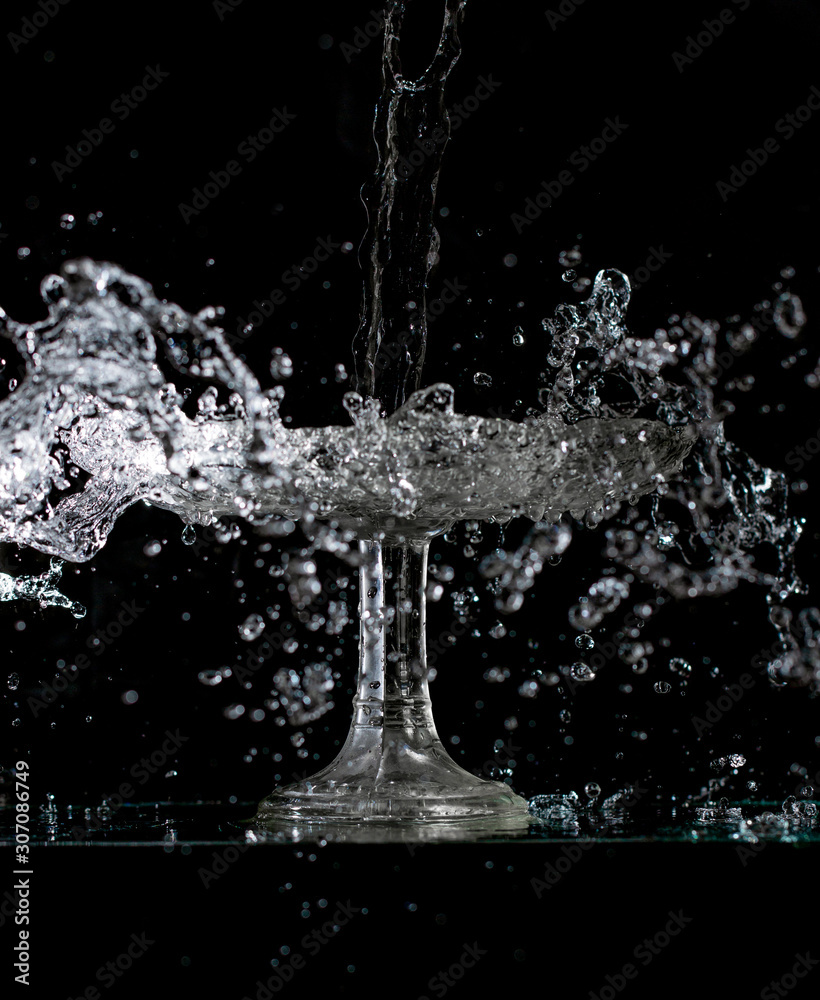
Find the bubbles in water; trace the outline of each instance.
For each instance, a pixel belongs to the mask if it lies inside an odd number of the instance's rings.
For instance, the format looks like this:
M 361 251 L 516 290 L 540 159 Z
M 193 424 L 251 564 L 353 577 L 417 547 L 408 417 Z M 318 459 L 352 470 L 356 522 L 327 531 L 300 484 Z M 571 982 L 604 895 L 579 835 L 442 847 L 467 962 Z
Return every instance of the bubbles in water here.
M 466 616 L 472 614 L 475 610 L 473 606 L 479 604 L 479 596 L 471 585 L 451 593 L 451 597 L 454 609 L 457 614 L 461 616 Z
M 774 318 L 775 326 L 782 335 L 791 339 L 797 338 L 807 321 L 800 298 L 789 292 L 783 292 L 777 299 L 774 306 Z
M 584 651 L 588 651 L 594 648 L 595 644 L 594 638 L 588 634 L 581 634 L 575 638 L 575 643 L 576 647 Z
M 291 359 L 282 349 L 277 347 L 273 349 L 270 365 L 270 371 L 275 380 L 284 380 L 290 378 L 293 373 L 293 363 Z
M 230 668 L 222 668 L 220 669 L 209 669 L 203 670 L 198 673 L 198 680 L 203 684 L 207 686 L 215 686 L 221 683 L 227 677 L 231 676 L 231 672 Z
M 498 550 L 480 563 L 479 570 L 484 577 L 492 580 L 497 585 L 496 608 L 511 613 L 521 607 L 525 594 L 534 584 L 538 575 L 551 560 L 560 555 L 568 548 L 572 537 L 570 528 L 565 523 L 553 524 L 538 521 L 518 549 L 512 552 Z
M 582 254 L 579 247 L 577 246 L 569 250 L 563 251 L 559 254 L 559 262 L 562 267 L 567 268 L 573 268 L 578 266 L 582 260 Z
M 571 608 L 568 617 L 571 624 L 580 631 L 585 631 L 599 625 L 606 615 L 614 611 L 629 594 L 629 587 L 625 582 L 615 577 L 604 577 L 592 585 L 585 600 Z
M 692 670 L 691 664 L 687 661 L 678 657 L 670 659 L 668 666 L 669 670 L 683 679 L 687 679 L 691 676 Z
M 620 644 L 617 651 L 620 659 L 626 664 L 631 665 L 639 662 L 646 655 L 647 651 L 646 645 L 640 641 L 633 643 L 624 643 Z
M 445 582 L 449 582 L 454 579 L 455 573 L 452 566 L 442 563 L 432 563 L 428 570 L 429 575 L 438 581 Z
M 265 622 L 262 616 L 257 613 L 251 613 L 238 627 L 240 638 L 247 642 L 253 641 L 263 634 L 265 627 Z
M 769 619 L 776 628 L 781 629 L 785 629 L 789 627 L 792 621 L 793 617 L 791 610 L 783 606 L 772 604 L 769 609 Z
M 671 684 L 666 681 L 656 681 L 653 686 L 654 691 L 659 694 L 668 694 L 671 690 Z
M 741 754 L 731 754 L 718 758 L 711 762 L 711 767 L 717 771 L 725 767 L 737 768 L 743 766 L 746 762 L 746 758 Z
M 818 807 L 816 803 L 803 801 L 798 803 L 795 811 L 801 823 L 810 826 L 814 826 L 818 815 Z
M 306 666 L 300 675 L 295 669 L 282 668 L 275 673 L 273 683 L 278 693 L 280 705 L 285 709 L 287 720 L 293 725 L 303 725 L 319 718 L 335 706 L 330 697 L 334 684 L 333 673 L 328 663 L 311 663 Z
M 473 377 L 473 381 L 476 385 L 483 386 L 492 386 L 492 378 L 489 374 L 482 372 L 476 372 Z

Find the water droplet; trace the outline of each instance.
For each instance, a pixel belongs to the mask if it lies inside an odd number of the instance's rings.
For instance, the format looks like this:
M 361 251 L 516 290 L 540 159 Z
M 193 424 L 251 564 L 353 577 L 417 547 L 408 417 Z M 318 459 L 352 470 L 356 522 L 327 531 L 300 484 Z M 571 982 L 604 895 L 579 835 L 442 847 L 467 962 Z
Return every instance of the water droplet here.
M 570 675 L 575 681 L 584 682 L 589 682 L 595 679 L 596 675 L 594 671 L 586 664 L 582 662 L 575 662 L 570 668 Z
M 601 795 L 601 787 L 598 783 L 593 781 L 594 782 L 588 782 L 584 787 L 585 794 L 593 801 Z
M 588 651 L 594 648 L 595 644 L 594 638 L 588 634 L 581 634 L 575 638 L 575 643 L 576 647 L 584 651 Z
M 184 527 L 184 528 L 181 534 L 181 539 L 182 543 L 188 546 L 193 545 L 196 540 L 196 531 L 193 525 L 189 524 Z

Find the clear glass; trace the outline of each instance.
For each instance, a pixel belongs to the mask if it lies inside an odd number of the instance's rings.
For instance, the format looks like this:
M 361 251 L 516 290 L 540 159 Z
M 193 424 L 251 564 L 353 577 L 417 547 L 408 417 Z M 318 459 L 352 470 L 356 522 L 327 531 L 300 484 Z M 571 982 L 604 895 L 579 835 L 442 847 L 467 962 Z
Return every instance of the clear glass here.
M 296 820 L 316 822 L 365 821 L 416 823 L 528 819 L 527 802 L 502 782 L 481 779 L 456 764 L 443 747 L 434 724 L 428 684 L 425 638 L 427 556 L 430 538 L 361 541 L 359 674 L 351 728 L 337 759 L 314 775 L 297 783 L 278 788 L 260 804 L 256 820 L 263 827 Z

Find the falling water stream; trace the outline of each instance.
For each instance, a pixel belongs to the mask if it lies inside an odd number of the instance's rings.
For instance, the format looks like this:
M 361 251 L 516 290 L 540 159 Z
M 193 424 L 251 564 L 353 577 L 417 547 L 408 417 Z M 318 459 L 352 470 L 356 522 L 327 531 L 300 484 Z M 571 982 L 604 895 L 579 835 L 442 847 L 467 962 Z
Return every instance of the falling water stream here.
M 149 284 L 113 265 L 85 259 L 68 262 L 40 286 L 49 316 L 39 323 L 16 322 L 0 311 L 0 331 L 21 353 L 26 372 L 0 406 L 0 540 L 51 555 L 53 568 L 41 577 L 0 577 L 0 600 L 35 600 L 82 615 L 83 609 L 57 589 L 61 561 L 88 562 L 104 545 L 118 517 L 138 500 L 178 514 L 188 533 L 231 517 L 257 528 L 283 517 L 300 520 L 317 547 L 331 548 L 362 566 L 361 666 L 344 777 L 329 767 L 292 793 L 302 815 L 311 815 L 306 793 L 322 794 L 320 812 L 345 788 L 352 795 L 352 816 L 395 817 L 395 805 L 363 792 L 370 760 L 382 779 L 398 742 L 417 739 L 426 767 L 434 756 L 442 769 L 428 807 L 413 793 L 423 816 L 434 817 L 465 773 L 442 750 L 430 715 L 423 633 L 427 546 L 456 522 L 529 518 L 533 526 L 519 548 L 498 548 L 480 564 L 501 613 L 515 612 L 545 566 L 571 545 L 573 523 L 604 524 L 604 554 L 611 566 L 568 611 L 571 625 L 584 637 L 628 598 L 636 580 L 668 599 L 727 594 L 744 581 L 760 585 L 785 652 L 769 665 L 770 682 L 820 687 L 820 614 L 808 608 L 802 616 L 805 642 L 795 640 L 783 601 L 801 592 L 792 561 L 802 526 L 788 514 L 785 477 L 759 465 L 726 439 L 715 389 L 720 371 L 718 355 L 728 335 L 745 351 L 755 344 L 752 327 L 728 331 L 690 316 L 641 338 L 626 329 L 630 282 L 619 270 L 600 270 L 584 303 L 560 305 L 543 323 L 545 345 L 538 406 L 520 421 L 459 413 L 451 385 L 423 383 L 427 281 L 441 250 L 433 221 L 437 185 L 449 131 L 443 89 L 460 53 L 459 31 L 468 0 L 446 0 L 440 44 L 428 68 L 416 80 L 403 77 L 400 57 L 403 2 L 386 5 L 382 92 L 374 121 L 378 166 L 363 192 L 369 221 L 361 256 L 365 276 L 361 320 L 354 341 L 355 390 L 345 395 L 349 426 L 287 428 L 279 415 L 283 387 L 267 388 L 228 345 L 216 307 L 193 314 L 156 296 Z M 536 796 L 529 808 L 547 824 L 576 826 L 583 811 L 575 794 Z M 799 299 L 785 289 L 777 300 L 778 329 L 793 338 L 805 321 Z M 204 386 L 191 416 L 183 393 L 162 374 L 160 359 Z M 719 823 L 732 816 L 710 799 L 700 820 Z M 405 171 L 406 156 L 419 140 L 427 152 L 417 170 Z M 628 803 L 627 789 L 603 803 L 613 816 Z M 595 673 L 581 662 L 569 668 L 581 682 L 594 681 Z M 639 661 L 639 650 L 623 649 L 619 654 L 626 663 Z M 756 556 L 766 548 L 770 556 L 763 571 Z M 292 696 L 293 712 L 306 707 Z

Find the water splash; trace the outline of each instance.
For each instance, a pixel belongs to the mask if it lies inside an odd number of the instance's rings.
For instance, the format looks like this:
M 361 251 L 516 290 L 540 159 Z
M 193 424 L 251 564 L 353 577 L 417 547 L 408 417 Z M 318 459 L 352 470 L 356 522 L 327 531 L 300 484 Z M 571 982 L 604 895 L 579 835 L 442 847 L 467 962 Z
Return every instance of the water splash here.
M 603 271 L 596 278 L 586 303 L 560 306 L 543 325 L 550 338 L 541 407 L 571 425 L 596 417 L 610 421 L 641 418 L 695 430 L 694 443 L 682 472 L 659 483 L 650 500 L 641 504 L 629 496 L 629 505 L 607 504 L 597 511 L 569 511 L 590 527 L 608 518 L 603 554 L 620 572 L 598 579 L 569 613 L 569 622 L 580 632 L 597 626 L 627 598 L 635 581 L 654 590 L 656 596 L 684 599 L 729 593 L 745 580 L 760 585 L 771 603 L 804 592 L 794 567 L 794 553 L 803 525 L 788 514 L 788 482 L 784 475 L 760 465 L 724 437 L 723 420 L 726 414 L 716 396 L 720 373 L 720 325 L 688 316 L 644 339 L 632 335 L 624 325 L 631 287 L 619 271 Z M 516 553 L 497 552 L 481 568 L 486 577 L 502 577 L 505 591 L 496 603 L 503 610 L 515 610 L 545 561 L 531 559 L 531 553 L 552 544 L 543 524 L 536 526 Z M 816 639 L 808 636 L 802 647 L 780 627 L 779 634 L 789 652 L 781 667 L 793 677 L 807 677 L 806 661 L 812 661 L 814 684 L 820 676 L 814 664 Z M 791 316 L 796 330 L 805 320 L 799 300 L 794 295 L 782 303 L 781 326 Z M 804 630 L 812 613 L 809 609 L 803 615 Z M 773 561 L 767 571 L 757 567 Z
M 117 517 L 139 498 L 177 513 L 189 524 L 209 524 L 226 514 L 262 524 L 274 514 L 335 521 L 359 529 L 400 525 L 427 533 L 463 518 L 556 517 L 564 510 L 583 511 L 655 489 L 680 464 L 695 440 L 691 427 L 638 418 L 591 418 L 568 424 L 554 413 L 518 422 L 456 414 L 451 386 L 438 384 L 419 391 L 387 419 L 355 392 L 347 395 L 353 426 L 286 430 L 278 415 L 279 389 L 263 391 L 249 369 L 230 352 L 212 309 L 194 316 L 156 297 L 149 285 L 114 266 L 85 260 L 66 264 L 61 275 L 42 283 L 50 317 L 30 326 L 4 318 L 4 331 L 23 350 L 27 370 L 17 390 L 0 404 L 0 538 L 74 561 L 89 560 L 104 544 Z M 182 395 L 160 373 L 157 340 L 174 366 L 193 377 L 208 378 L 230 391 L 228 402 L 218 406 L 214 387 L 202 392 L 194 418 L 184 413 Z M 84 483 L 65 474 L 69 465 L 83 471 Z
M 440 247 L 432 221 L 436 187 L 448 131 L 443 86 L 459 55 L 458 29 L 467 0 L 447 0 L 439 49 L 427 71 L 415 82 L 402 77 L 398 54 L 403 3 L 387 4 L 383 90 L 374 127 L 380 161 L 365 197 L 369 214 L 364 301 L 355 347 L 358 391 L 344 397 L 350 426 L 287 429 L 278 417 L 283 388 L 266 389 L 227 345 L 218 308 L 193 314 L 156 296 L 148 284 L 110 264 L 74 260 L 41 285 L 48 319 L 25 325 L 0 314 L 0 333 L 13 341 L 24 361 L 26 374 L 0 406 L 0 539 L 76 562 L 88 561 L 103 547 L 117 518 L 138 499 L 175 512 L 184 521 L 183 542 L 194 545 L 197 525 L 216 525 L 225 516 L 268 529 L 279 516 L 300 520 L 312 544 L 287 559 L 283 572 L 293 604 L 304 609 L 320 594 L 313 551 L 324 547 L 354 563 L 353 536 L 383 532 L 398 538 L 431 536 L 462 520 L 529 518 L 535 523 L 522 545 L 510 552 L 500 547 L 480 565 L 502 614 L 516 611 L 544 568 L 561 558 L 571 543 L 570 517 L 592 528 L 606 520 L 604 554 L 614 569 L 593 582 L 568 613 L 571 625 L 586 635 L 642 586 L 673 599 L 726 594 L 745 580 L 763 586 L 784 651 L 771 670 L 773 681 L 820 685 L 820 612 L 806 608 L 797 616 L 802 634 L 796 637 L 782 602 L 803 591 L 792 564 L 802 525 L 788 515 L 785 477 L 757 464 L 724 437 L 722 406 L 718 400 L 720 325 L 688 316 L 641 339 L 624 325 L 631 290 L 626 276 L 613 269 L 599 272 L 584 303 L 560 306 L 542 325 L 548 338 L 538 402 L 522 422 L 457 413 L 452 386 L 441 383 L 420 389 L 426 339 L 426 284 Z M 324 663 L 301 671 L 282 669 L 273 678 L 277 702 L 295 725 L 312 720 L 331 708 L 332 674 Z M 28 598 L 77 610 L 56 588 L 57 562 L 44 577 L 0 578 L 1 599 Z M 806 320 L 799 298 L 784 292 L 775 303 L 774 326 L 788 340 L 798 336 Z M 190 416 L 184 397 L 163 372 L 163 362 L 187 377 L 206 383 Z M 567 796 L 536 804 L 547 819 L 572 820 L 581 808 Z M 278 382 L 291 377 L 293 361 L 276 348 L 269 371 Z M 621 656 L 639 674 L 646 669 L 646 644 L 634 644 Z M 263 617 L 251 614 L 238 628 L 249 643 L 264 632 Z M 597 674 L 581 660 L 564 669 L 575 682 L 592 682 Z M 420 137 L 425 154 L 415 170 L 403 168 L 404 155 Z M 230 673 L 201 671 L 202 683 L 214 686 Z M 467 618 L 473 598 L 463 589 L 455 604 Z M 763 570 L 758 555 L 764 548 L 775 554 L 775 568 Z M 565 253 L 565 281 L 576 280 L 575 259 Z M 246 706 L 234 703 L 225 710 L 229 718 L 241 718 Z M 327 619 L 347 620 L 342 603 Z M 474 373 L 477 385 L 493 381 L 485 371 Z M 507 629 L 498 621 L 489 634 L 500 638 Z M 671 690 L 668 681 L 655 682 L 659 695 Z
M 450 135 L 449 119 L 444 102 L 444 86 L 460 55 L 459 28 L 465 12 L 466 0 L 445 0 L 443 25 L 436 53 L 426 70 L 415 81 L 404 77 L 400 56 L 401 32 L 406 3 L 389 0 L 385 8 L 385 31 L 382 62 L 382 91 L 375 115 L 374 136 L 379 159 L 372 179 L 361 191 L 368 213 L 368 231 L 362 244 L 361 263 L 366 274 L 359 329 L 354 340 L 356 387 L 363 396 L 378 398 L 389 413 L 398 408 L 412 391 L 419 388 L 426 347 L 426 296 L 428 275 L 438 258 L 439 236 L 433 222 L 436 192 L 443 154 Z
M 68 598 L 59 591 L 56 586 L 61 577 L 63 563 L 53 558 L 48 571 L 36 576 L 22 576 L 14 577 L 5 573 L 0 573 L 0 601 L 35 600 L 43 607 L 61 607 L 69 610 L 75 618 L 83 618 L 87 611 L 82 605 Z

